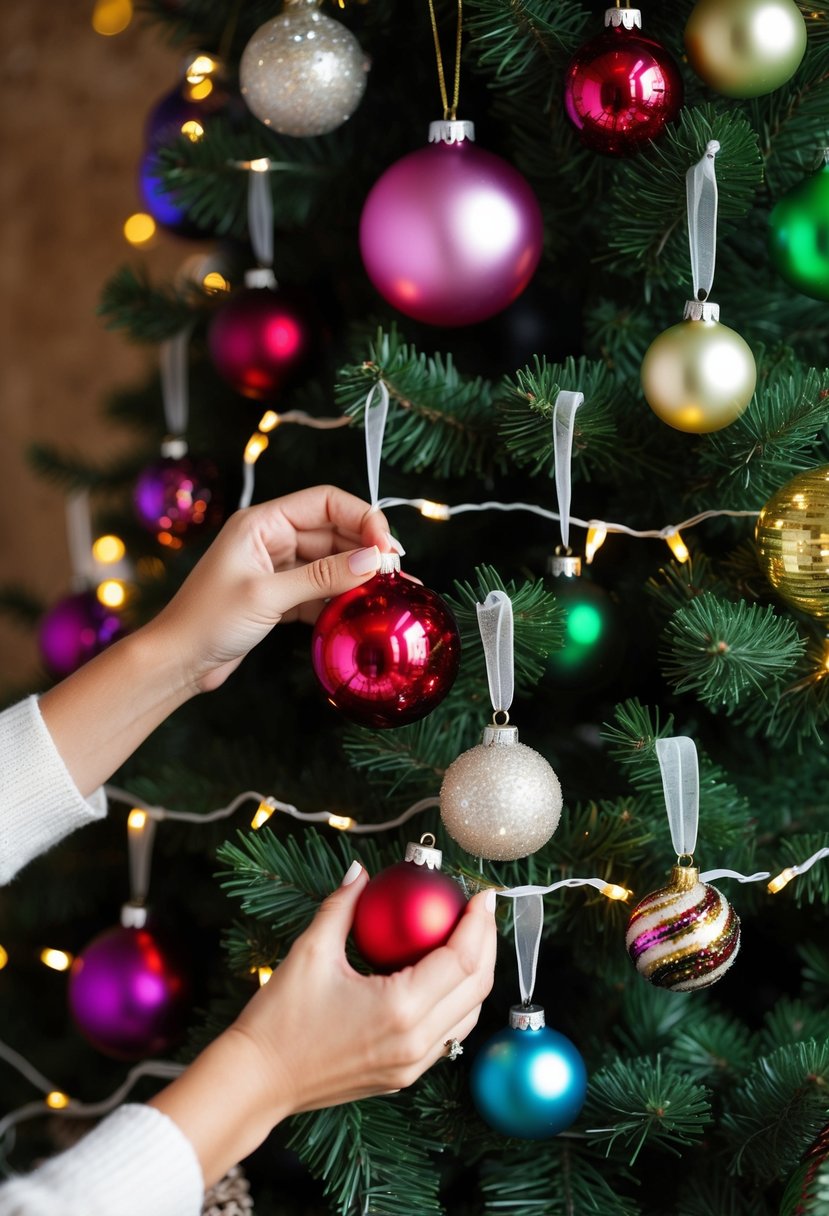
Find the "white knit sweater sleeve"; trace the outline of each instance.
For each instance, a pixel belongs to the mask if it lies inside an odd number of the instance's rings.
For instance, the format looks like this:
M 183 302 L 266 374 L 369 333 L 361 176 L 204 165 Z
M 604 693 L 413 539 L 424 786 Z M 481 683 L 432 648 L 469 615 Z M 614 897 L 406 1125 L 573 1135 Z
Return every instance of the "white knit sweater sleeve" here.
M 41 714 L 37 698 L 33 696 L 0 713 L 0 885 L 7 883 L 24 865 L 77 828 L 104 817 L 106 813 L 106 798 L 101 788 L 85 800 L 76 787 L 51 737 Z
M 54 1157 L 31 1174 L 14 1179 L 0 1186 L 0 1216 L 194 1216 L 202 1212 L 203 1180 L 194 1149 L 175 1123 L 155 1108 L 141 1105 L 121 1106 L 72 1148 Z

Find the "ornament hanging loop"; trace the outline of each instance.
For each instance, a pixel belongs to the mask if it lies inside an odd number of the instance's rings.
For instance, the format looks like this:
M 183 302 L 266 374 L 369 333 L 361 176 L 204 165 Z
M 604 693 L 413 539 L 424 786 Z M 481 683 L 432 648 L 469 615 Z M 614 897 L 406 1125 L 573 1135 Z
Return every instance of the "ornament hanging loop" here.
M 552 420 L 556 494 L 558 501 L 562 545 L 569 556 L 569 533 L 572 472 L 571 466 L 576 412 L 585 400 L 582 392 L 562 390 L 558 394 L 554 405 Z
M 699 812 L 699 777 L 697 751 L 692 739 L 684 735 L 657 740 L 655 746 L 661 772 L 665 802 L 672 842 L 679 867 L 683 858 L 688 858 L 692 864 L 697 839 Z
M 688 853 L 677 854 L 676 866 L 680 868 L 685 869 L 693 868 L 694 865 L 693 854 Z
M 499 710 L 494 710 L 492 718 L 492 725 L 496 727 L 504 727 L 508 725 L 510 716 L 508 711 L 504 709 L 497 709 Z
M 443 122 L 456 121 L 459 98 L 460 68 L 462 33 L 462 0 L 458 0 L 453 89 L 451 105 L 448 96 L 444 68 L 434 4 L 434 0 L 429 0 L 430 19 L 435 49 L 438 78 L 441 99 L 443 107 Z
M 718 201 L 718 194 L 715 167 L 715 157 L 721 148 L 718 140 L 710 140 L 699 162 L 691 167 L 686 174 L 686 197 L 689 244 L 694 300 L 700 302 L 707 301 L 713 285 L 716 257 L 716 236 Z
M 514 689 L 513 613 L 511 599 L 504 591 L 494 590 L 488 594 L 483 604 L 477 603 L 476 608 L 479 628 L 484 648 L 489 689 L 494 721 L 495 715 L 507 713 L 513 699 Z
M 371 386 L 365 403 L 364 420 L 367 474 L 371 507 L 377 510 L 379 501 L 379 477 L 384 435 L 389 407 L 389 394 L 387 386 L 382 379 Z M 373 406 L 375 394 L 379 388 L 379 403 Z

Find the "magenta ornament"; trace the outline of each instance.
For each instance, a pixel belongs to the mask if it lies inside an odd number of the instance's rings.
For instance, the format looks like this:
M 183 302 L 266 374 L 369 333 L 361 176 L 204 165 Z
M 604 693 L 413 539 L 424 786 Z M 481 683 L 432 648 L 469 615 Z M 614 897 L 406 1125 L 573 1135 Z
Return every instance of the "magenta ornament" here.
M 190 979 L 177 953 L 154 930 L 118 925 L 95 938 L 74 961 L 69 980 L 69 1007 L 78 1029 L 103 1054 L 122 1060 L 136 1060 L 167 1051 L 183 1034 L 190 1007 Z
M 147 466 L 137 478 L 133 497 L 136 514 L 140 523 L 151 532 L 174 537 L 184 537 L 220 523 L 221 509 L 218 487 L 218 473 L 211 461 L 195 460 L 186 455 L 181 457 L 163 457 Z
M 539 203 L 525 178 L 505 160 L 475 145 L 471 122 L 432 123 L 429 145 L 405 156 L 387 169 L 369 192 L 360 220 L 360 249 L 367 274 L 380 294 L 403 314 L 432 325 L 454 327 L 477 323 L 497 314 L 519 296 L 531 280 L 542 253 L 543 225 Z
M 208 333 L 208 345 L 211 358 L 219 374 L 240 394 L 256 400 L 268 399 L 275 395 L 305 367 L 318 346 L 319 336 L 311 308 L 297 292 L 277 287 L 244 287 L 232 293 L 213 318 Z
M 58 680 L 75 671 L 85 663 L 128 632 L 123 621 L 114 610 L 103 605 L 98 599 L 94 590 L 86 590 L 65 597 L 52 606 L 41 620 L 38 632 L 38 644 L 41 658 L 50 674 Z

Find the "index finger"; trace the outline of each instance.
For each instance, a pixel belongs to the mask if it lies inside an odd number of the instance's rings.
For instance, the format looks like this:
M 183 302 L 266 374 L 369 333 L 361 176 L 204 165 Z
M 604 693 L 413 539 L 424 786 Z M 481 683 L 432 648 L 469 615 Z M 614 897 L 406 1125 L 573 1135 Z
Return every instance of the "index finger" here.
M 294 492 L 261 505 L 261 525 L 263 539 L 268 546 L 271 526 L 275 540 L 278 536 L 279 520 L 287 521 L 296 532 L 303 532 L 332 526 L 346 533 L 360 536 L 365 546 L 376 545 L 382 553 L 390 549 L 390 534 L 388 521 L 381 511 L 372 508 L 368 502 L 335 486 L 321 485 Z

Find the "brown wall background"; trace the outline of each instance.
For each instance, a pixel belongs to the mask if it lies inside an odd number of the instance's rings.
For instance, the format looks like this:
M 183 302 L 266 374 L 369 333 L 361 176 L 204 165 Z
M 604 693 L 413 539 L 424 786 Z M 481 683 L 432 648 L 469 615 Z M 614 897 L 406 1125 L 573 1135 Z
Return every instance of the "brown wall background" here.
M 34 476 L 25 463 L 25 449 L 35 440 L 55 441 L 71 449 L 109 456 L 129 440 L 102 417 L 104 399 L 112 389 L 141 381 L 153 364 L 153 354 L 104 329 L 95 312 L 103 282 L 122 264 L 143 262 L 154 276 L 170 277 L 194 247 L 163 234 L 149 250 L 132 250 L 120 231 L 125 218 L 140 207 L 136 178 L 146 116 L 156 99 L 173 87 L 182 62 L 181 53 L 165 45 L 158 30 L 134 23 L 120 35 L 104 38 L 91 29 L 92 0 L 34 0 L 13 4 L 6 0 L 0 4 L 0 153 L 0 585 L 20 583 L 50 602 L 69 590 L 70 569 L 65 532 L 65 500 L 62 491 Z M 0 690 L 27 681 L 38 669 L 37 647 L 30 632 L 0 619 Z

